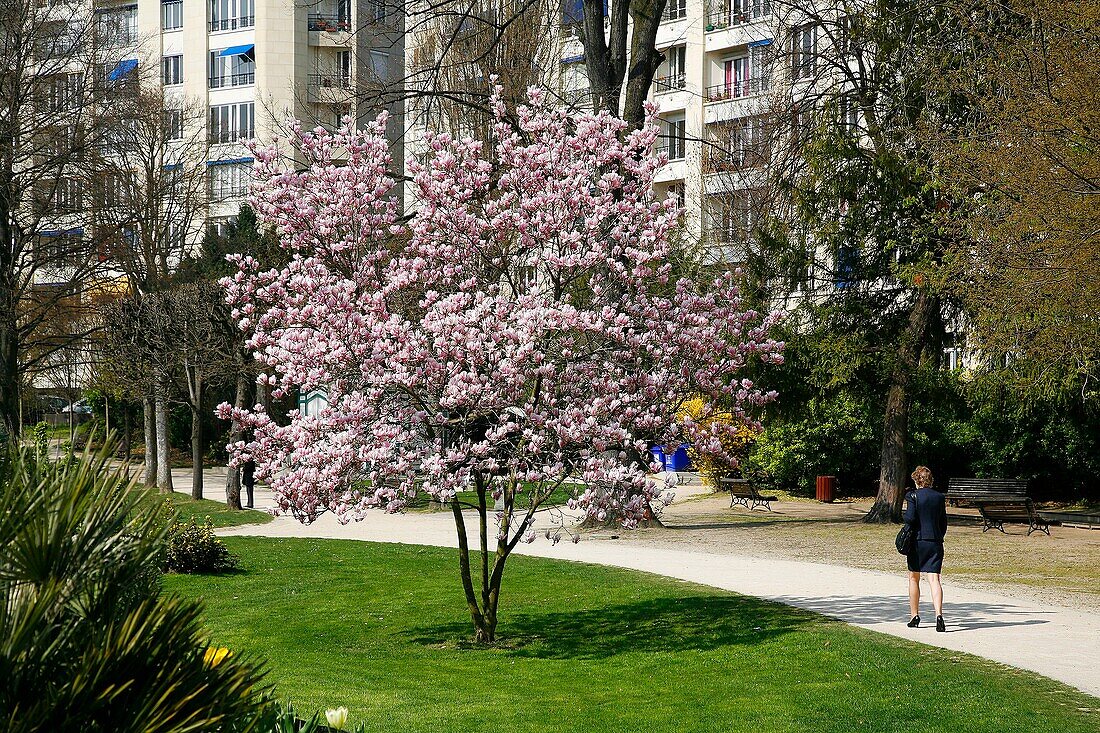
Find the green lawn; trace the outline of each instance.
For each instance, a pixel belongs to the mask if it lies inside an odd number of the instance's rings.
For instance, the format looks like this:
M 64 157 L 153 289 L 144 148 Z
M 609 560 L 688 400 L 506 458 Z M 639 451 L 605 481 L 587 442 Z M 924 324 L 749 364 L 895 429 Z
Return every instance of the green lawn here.
M 177 511 L 180 520 L 186 522 L 193 518 L 201 525 L 208 517 L 213 527 L 226 527 L 253 524 L 262 524 L 272 521 L 273 517 L 266 512 L 254 510 L 229 510 L 224 502 L 205 499 L 195 500 L 186 494 L 175 492 L 171 496 L 173 507 Z M 148 495 L 148 499 L 157 503 L 164 502 L 164 494 L 153 492 Z
M 506 578 L 498 649 L 471 648 L 453 550 L 348 541 L 230 537 L 224 541 L 241 558 L 243 572 L 221 576 L 165 576 L 165 590 L 204 598 L 212 642 L 267 657 L 279 697 L 291 699 L 303 711 L 346 705 L 371 731 L 644 731 L 648 733 L 698 731 L 884 731 L 1094 732 L 1100 728 L 1100 702 L 1056 683 L 978 659 L 860 630 L 799 610 L 678 581 L 635 572 L 522 557 L 513 558 Z

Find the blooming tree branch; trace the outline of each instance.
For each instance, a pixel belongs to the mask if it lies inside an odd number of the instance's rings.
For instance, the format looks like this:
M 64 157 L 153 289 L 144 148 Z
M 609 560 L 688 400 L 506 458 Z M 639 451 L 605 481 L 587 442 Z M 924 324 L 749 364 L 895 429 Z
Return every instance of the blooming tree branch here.
M 562 485 L 579 486 L 568 505 L 602 521 L 615 520 L 630 528 L 649 515 L 660 490 L 650 480 L 650 444 L 690 440 L 703 452 L 722 454 L 721 431 L 752 423 L 751 410 L 775 397 L 736 375 L 749 359 L 780 361 L 782 345 L 767 337 L 776 317 L 744 310 L 731 273 L 705 283 L 673 277 L 670 235 L 681 212 L 672 199 L 654 200 L 651 185 L 662 160 L 650 154 L 658 131 L 652 124 L 635 131 L 607 113 L 571 115 L 551 107 L 536 88 L 510 125 L 499 97 L 493 101 L 498 119 L 491 144 L 441 135 L 429 136 L 427 160 L 409 162 L 415 210 L 407 224 L 399 224 L 382 119 L 357 132 L 349 119 L 337 133 L 294 129 L 290 144 L 307 167 L 293 171 L 276 148 L 256 149 L 258 179 L 251 205 L 293 256 L 287 266 L 273 271 L 246 257 L 236 257 L 240 272 L 224 282 L 230 303 L 257 356 L 270 366 L 275 393 L 324 389 L 329 403 L 316 415 L 290 414 L 290 425 L 280 426 L 261 410 L 218 410 L 253 429 L 255 440 L 230 446 L 237 460 L 254 458 L 258 475 L 270 481 L 280 508 L 308 522 L 328 509 L 342 522 L 358 519 L 370 508 L 398 511 L 420 491 L 452 507 L 466 554 L 460 491 L 479 509 L 482 568 L 480 589 L 465 578 L 472 613 L 495 626 L 495 595 L 505 560 L 518 542 L 532 540 L 535 512 Z M 677 415 L 683 400 L 701 398 L 706 411 L 733 412 L 734 421 L 696 421 Z

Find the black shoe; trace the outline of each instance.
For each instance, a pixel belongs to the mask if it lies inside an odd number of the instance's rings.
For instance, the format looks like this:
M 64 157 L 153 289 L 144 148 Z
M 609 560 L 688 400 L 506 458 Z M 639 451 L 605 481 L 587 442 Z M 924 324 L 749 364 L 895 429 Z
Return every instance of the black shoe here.
M 917 615 L 912 617 L 911 621 L 906 625 L 910 628 L 915 628 L 919 626 L 920 622 L 920 617 L 921 616 Z
M 946 632 L 946 626 L 942 616 L 937 616 L 936 621 L 936 632 Z

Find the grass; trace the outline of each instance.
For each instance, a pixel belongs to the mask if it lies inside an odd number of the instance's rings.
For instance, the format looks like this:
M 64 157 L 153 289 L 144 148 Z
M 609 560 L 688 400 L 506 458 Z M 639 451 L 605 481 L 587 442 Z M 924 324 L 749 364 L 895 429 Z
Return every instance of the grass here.
M 304 711 L 344 705 L 372 732 L 524 731 L 769 732 L 819 731 L 823 733 L 939 731 L 1094 733 L 1100 726 L 1099 701 L 1043 678 L 970 657 L 868 632 L 788 607 L 643 573 L 524 557 L 512 558 L 505 583 L 499 646 L 473 649 L 453 550 L 348 541 L 230 537 L 224 541 L 242 560 L 242 573 L 222 576 L 167 576 L 165 589 L 207 601 L 206 620 L 213 642 L 266 656 L 278 694 Z
M 170 497 L 173 507 L 177 511 L 180 521 L 187 522 L 193 519 L 201 525 L 208 517 L 215 528 L 268 523 L 274 519 L 271 515 L 265 512 L 254 510 L 232 510 L 227 508 L 225 503 L 206 499 L 198 500 L 192 499 L 189 495 L 173 491 Z M 165 495 L 153 492 L 147 495 L 149 501 L 160 503 L 164 501 Z

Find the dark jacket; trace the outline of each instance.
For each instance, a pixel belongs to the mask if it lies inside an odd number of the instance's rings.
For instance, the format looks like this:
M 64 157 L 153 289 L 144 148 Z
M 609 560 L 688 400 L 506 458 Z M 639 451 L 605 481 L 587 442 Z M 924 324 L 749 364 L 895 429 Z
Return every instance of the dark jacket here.
M 946 501 L 944 494 L 932 488 L 920 488 L 910 492 L 906 496 L 906 506 L 904 514 L 904 521 L 912 525 L 916 530 L 917 539 L 942 542 L 947 530 Z

